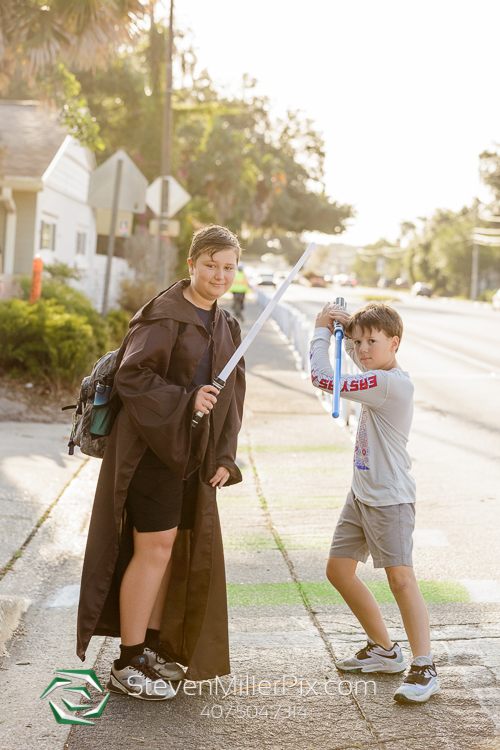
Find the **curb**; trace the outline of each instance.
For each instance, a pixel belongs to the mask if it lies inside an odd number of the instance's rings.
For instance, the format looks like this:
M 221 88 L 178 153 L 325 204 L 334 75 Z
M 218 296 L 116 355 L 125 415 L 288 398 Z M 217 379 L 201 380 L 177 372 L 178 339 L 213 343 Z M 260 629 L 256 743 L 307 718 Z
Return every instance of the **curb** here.
M 22 616 L 28 609 L 31 604 L 31 600 L 25 598 L 0 595 L 0 655 L 4 654 L 6 644 L 16 629 Z

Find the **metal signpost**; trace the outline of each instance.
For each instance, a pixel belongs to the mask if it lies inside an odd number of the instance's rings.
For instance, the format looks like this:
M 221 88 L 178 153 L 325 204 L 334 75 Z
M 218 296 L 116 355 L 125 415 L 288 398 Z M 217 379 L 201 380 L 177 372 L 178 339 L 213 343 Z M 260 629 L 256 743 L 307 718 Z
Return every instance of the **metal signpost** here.
M 109 289 L 115 240 L 117 216 L 119 211 L 127 211 L 135 213 L 144 213 L 146 209 L 146 192 L 148 181 L 124 150 L 119 150 L 95 170 L 90 177 L 88 203 L 94 208 L 111 209 L 111 224 L 109 232 L 106 273 L 105 278 L 102 309 L 102 318 L 107 314 L 109 302 Z

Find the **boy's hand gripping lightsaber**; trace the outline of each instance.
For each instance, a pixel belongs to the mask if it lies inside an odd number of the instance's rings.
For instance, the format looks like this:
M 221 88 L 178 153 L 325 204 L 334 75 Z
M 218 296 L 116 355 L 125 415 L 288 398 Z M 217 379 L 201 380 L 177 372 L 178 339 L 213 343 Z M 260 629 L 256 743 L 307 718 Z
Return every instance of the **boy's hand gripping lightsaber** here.
M 333 326 L 335 341 L 334 383 L 333 400 L 333 418 L 338 418 L 340 411 L 340 395 L 341 365 L 342 343 L 344 329 L 343 325 L 338 321 L 335 321 Z M 340 297 L 336 297 L 335 303 L 341 311 L 346 311 L 346 304 L 344 298 Z
M 212 385 L 220 392 L 226 383 L 227 379 L 247 350 L 276 306 L 295 276 L 311 254 L 315 246 L 313 241 L 305 251 L 288 276 L 266 307 L 245 338 L 218 376 L 214 378 Z M 205 415 L 200 411 L 196 411 L 192 420 L 192 428 L 196 427 L 201 419 Z

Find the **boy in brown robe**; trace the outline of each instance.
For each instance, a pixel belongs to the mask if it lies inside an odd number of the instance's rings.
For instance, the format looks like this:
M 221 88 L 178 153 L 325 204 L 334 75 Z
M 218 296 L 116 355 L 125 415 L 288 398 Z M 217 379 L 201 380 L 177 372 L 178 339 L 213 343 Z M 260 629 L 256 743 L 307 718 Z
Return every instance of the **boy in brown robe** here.
M 217 300 L 232 286 L 241 252 L 237 238 L 224 227 L 210 226 L 195 233 L 188 258 L 190 278 L 178 282 L 149 302 L 134 316 L 122 348 L 112 399 L 120 407 L 107 445 L 97 487 L 84 562 L 78 619 L 78 654 L 82 660 L 92 635 L 121 636 L 121 656 L 112 665 L 108 686 L 111 690 L 143 699 L 156 700 L 174 697 L 168 680 L 184 678 L 202 680 L 229 673 L 227 610 L 223 552 L 215 489 L 242 481 L 241 473 L 235 463 L 237 438 L 241 423 L 245 387 L 243 359 L 239 363 L 220 393 L 210 384 L 237 348 L 241 339 L 239 323 L 217 306 Z M 207 415 L 194 430 L 190 425 L 195 410 Z

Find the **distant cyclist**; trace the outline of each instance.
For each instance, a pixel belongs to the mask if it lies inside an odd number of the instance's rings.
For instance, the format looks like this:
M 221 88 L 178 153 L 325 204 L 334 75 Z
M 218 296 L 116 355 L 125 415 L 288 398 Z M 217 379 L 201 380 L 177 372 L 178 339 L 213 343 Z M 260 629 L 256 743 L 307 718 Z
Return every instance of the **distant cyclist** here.
M 244 305 L 246 293 L 250 291 L 250 287 L 246 276 L 243 269 L 243 265 L 239 264 L 237 272 L 233 284 L 229 290 L 233 295 L 233 310 L 235 317 L 244 323 Z

